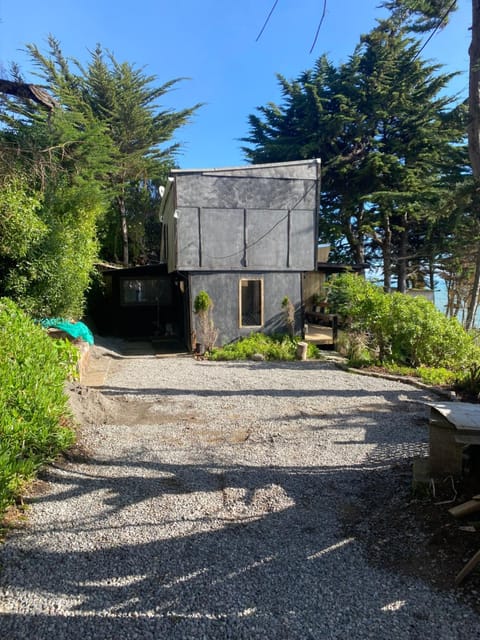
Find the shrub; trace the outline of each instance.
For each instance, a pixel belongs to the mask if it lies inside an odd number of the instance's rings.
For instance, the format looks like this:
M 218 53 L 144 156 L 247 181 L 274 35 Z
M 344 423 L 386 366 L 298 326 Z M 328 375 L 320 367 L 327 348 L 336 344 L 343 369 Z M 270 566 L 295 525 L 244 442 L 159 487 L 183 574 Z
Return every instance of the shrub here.
M 288 328 L 289 335 L 292 337 L 295 335 L 295 308 L 293 304 L 286 295 L 283 299 L 281 304 L 284 316 L 285 323 Z
M 477 362 L 473 362 L 470 366 L 467 371 L 460 372 L 457 377 L 453 385 L 456 392 L 468 400 L 474 402 L 478 401 L 480 396 L 480 364 Z
M 218 335 L 218 331 L 215 327 L 212 315 L 213 307 L 213 302 L 207 291 L 201 290 L 196 296 L 194 300 L 194 312 L 196 315 L 196 340 L 203 345 L 206 351 L 210 351 L 213 347 L 216 341 Z
M 250 359 L 255 354 L 261 354 L 268 360 L 275 360 L 290 361 L 296 359 L 296 347 L 301 338 L 291 338 L 289 335 L 279 334 L 269 336 L 262 333 L 253 333 L 246 337 L 242 338 L 223 347 L 215 349 L 209 353 L 208 358 L 212 360 L 243 360 Z M 307 356 L 311 358 L 315 358 L 319 357 L 319 349 L 314 345 L 308 344 Z
M 333 279 L 330 287 L 329 300 L 332 310 L 340 314 L 345 329 L 352 334 L 362 334 L 368 336 L 368 350 L 375 352 L 380 362 L 390 361 L 411 366 L 445 367 L 452 369 L 459 369 L 475 359 L 477 351 L 472 335 L 466 332 L 456 319 L 448 319 L 430 302 L 422 298 L 413 298 L 400 293 L 386 294 L 374 284 L 352 274 L 343 274 Z
M 74 366 L 77 357 L 75 347 L 67 342 L 51 340 L 42 328 L 34 323 L 15 303 L 5 298 L 0 298 L 0 513 L 15 499 L 25 481 L 45 462 L 54 459 L 57 454 L 72 443 L 74 438 L 73 432 L 64 425 L 68 415 L 67 400 L 64 390 L 65 379 Z
M 43 226 L 36 231 L 35 242 L 31 239 L 25 252 L 25 259 L 12 261 L 5 264 L 4 277 L 1 290 L 3 295 L 15 300 L 23 310 L 35 317 L 48 316 L 78 319 L 83 315 L 85 303 L 85 294 L 90 285 L 95 262 L 98 257 L 98 244 L 96 236 L 96 222 L 102 210 L 102 196 L 93 185 L 78 185 L 56 189 L 53 196 L 44 198 L 39 215 Z M 2 248 L 0 244 L 0 264 L 2 261 Z
M 443 367 L 434 368 L 424 367 L 420 367 L 416 370 L 417 374 L 424 383 L 432 385 L 444 386 L 451 385 L 456 380 L 456 374 Z

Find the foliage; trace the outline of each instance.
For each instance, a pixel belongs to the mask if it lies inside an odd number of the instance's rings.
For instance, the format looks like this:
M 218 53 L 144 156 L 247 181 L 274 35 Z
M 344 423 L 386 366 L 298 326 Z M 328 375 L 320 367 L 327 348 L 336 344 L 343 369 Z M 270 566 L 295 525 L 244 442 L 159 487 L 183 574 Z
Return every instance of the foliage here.
M 456 373 L 443 367 L 429 367 L 421 366 L 417 368 L 393 363 L 385 363 L 384 366 L 385 370 L 390 374 L 418 378 L 426 384 L 437 386 L 449 386 L 453 384 L 457 375 Z
M 476 357 L 478 349 L 474 344 L 473 337 L 463 329 L 456 319 L 448 319 L 430 302 L 422 298 L 415 298 L 398 293 L 386 294 L 374 284 L 352 274 L 343 274 L 331 280 L 329 296 L 329 303 L 333 311 L 341 315 L 345 329 L 356 334 L 368 335 L 368 349 L 376 354 L 376 358 L 381 362 L 389 361 L 414 366 L 444 367 L 456 371 Z
M 28 49 L 40 75 L 61 104 L 74 105 L 78 118 L 95 124 L 99 133 L 100 149 L 107 152 L 100 155 L 98 150 L 88 149 L 87 153 L 94 162 L 93 166 L 108 194 L 109 206 L 106 213 L 109 223 L 105 225 L 105 258 L 116 258 L 116 238 L 109 235 L 119 236 L 122 248 L 122 261 L 127 267 L 131 259 L 129 226 L 137 224 L 143 219 L 144 224 L 158 201 L 157 185 L 159 180 L 164 180 L 168 171 L 173 165 L 178 144 L 172 144 L 171 140 L 177 129 L 187 123 L 194 112 L 200 105 L 178 111 L 163 109 L 158 102 L 182 80 L 177 78 L 158 85 L 156 76 L 150 76 L 130 63 L 117 61 L 112 53 L 104 50 L 99 44 L 92 52 L 85 68 L 78 61 L 65 59 L 58 41 L 50 36 L 48 53 L 44 56 L 35 45 L 29 45 Z
M 454 385 L 455 391 L 466 398 L 467 400 L 476 401 L 480 399 L 480 360 L 471 364 L 466 371 L 459 373 L 455 380 Z
M 456 377 L 455 373 L 443 367 L 419 367 L 416 371 L 417 374 L 424 383 L 437 386 L 445 386 L 453 384 Z
M 196 314 L 208 312 L 213 306 L 213 302 L 211 298 L 207 292 L 202 289 L 196 296 L 194 300 L 194 311 Z
M 101 198 L 99 194 L 92 191 L 92 186 L 66 185 L 62 188 L 57 187 L 53 194 L 47 194 L 42 212 L 43 221 L 47 230 L 42 239 L 33 246 L 27 255 L 27 259 L 15 265 L 5 277 L 4 287 L 7 294 L 16 300 L 23 308 L 36 317 L 59 316 L 77 319 L 83 315 L 85 298 L 85 292 L 89 287 L 95 261 L 98 255 L 98 246 L 96 236 L 96 222 L 101 212 Z
M 87 67 L 65 57 L 57 40 L 50 36 L 46 55 L 33 44 L 26 46 L 37 73 L 58 106 L 49 111 L 25 98 L 0 96 L 0 175 L 0 295 L 9 295 L 34 315 L 62 316 L 76 319 L 83 314 L 84 300 L 99 253 L 108 259 L 116 258 L 123 241 L 123 259 L 128 262 L 129 240 L 135 261 L 146 263 L 158 250 L 159 226 L 155 216 L 158 203 L 158 185 L 172 166 L 178 145 L 169 143 L 177 128 L 186 122 L 196 108 L 174 111 L 162 109 L 157 101 L 179 81 L 173 80 L 158 86 L 155 78 L 127 63 L 120 63 L 98 46 L 91 54 Z M 11 70 L 17 81 L 22 79 L 16 67 Z
M 64 392 L 65 379 L 71 371 L 76 358 L 76 349 L 69 343 L 56 343 L 49 338 L 41 327 L 35 324 L 10 300 L 2 297 L 0 304 L 0 513 L 14 500 L 23 485 L 42 464 L 54 458 L 63 449 L 71 444 L 74 437 L 72 431 L 64 426 L 68 413 L 67 398 Z
M 401 290 L 405 285 L 411 270 L 431 260 L 431 245 L 417 241 L 431 235 L 431 227 L 442 225 L 439 214 L 444 214 L 443 201 L 455 180 L 462 181 L 467 159 L 464 144 L 464 110 L 454 105 L 444 90 L 452 75 L 438 73 L 440 68 L 420 59 L 420 43 L 407 36 L 405 28 L 399 19 L 379 21 L 379 25 L 364 37 L 348 61 L 336 67 L 324 55 L 318 59 L 313 69 L 303 72 L 294 81 L 278 75 L 283 101 L 280 105 L 270 103 L 249 117 L 250 133 L 244 140 L 246 157 L 253 162 L 284 161 L 315 157 L 322 158 L 322 189 L 320 225 L 320 239 L 336 245 L 332 256 L 347 262 L 360 262 L 380 258 L 385 272 L 385 287 L 389 289 L 394 271 Z
M 423 32 L 435 30 L 444 27 L 447 23 L 450 13 L 454 11 L 458 8 L 458 2 L 450 0 L 385 0 L 381 5 L 408 22 L 408 26 L 412 31 Z
M 295 360 L 296 356 L 296 347 L 301 338 L 293 338 L 285 334 L 268 335 L 261 333 L 253 333 L 248 336 L 231 343 L 221 348 L 214 349 L 207 357 L 211 360 L 246 360 L 251 359 L 253 355 L 258 354 L 263 355 L 266 360 L 275 360 L 288 361 Z M 319 349 L 314 345 L 309 343 L 307 353 L 308 358 L 319 358 Z
M 342 355 L 346 357 L 349 363 L 353 367 L 360 368 L 372 365 L 376 359 L 376 355 L 374 351 L 370 346 L 370 338 L 368 334 L 351 328 L 347 331 L 339 331 L 336 347 L 338 352 Z
M 411 376 L 413 377 L 417 375 L 417 369 L 404 365 L 400 365 L 396 363 L 386 363 L 384 366 L 385 369 L 389 374 L 403 376 Z
M 36 244 L 45 234 L 47 229 L 38 212 L 41 206 L 41 199 L 40 194 L 34 193 L 29 189 L 27 176 L 19 172 L 2 174 L 0 184 L 0 257 L 4 260 L 18 260 L 26 257 L 31 246 Z
M 209 351 L 213 348 L 218 336 L 218 331 L 215 327 L 213 319 L 213 302 L 207 291 L 201 290 L 194 299 L 194 312 L 196 316 L 196 327 L 195 338 L 197 343 L 202 344 L 205 350 Z

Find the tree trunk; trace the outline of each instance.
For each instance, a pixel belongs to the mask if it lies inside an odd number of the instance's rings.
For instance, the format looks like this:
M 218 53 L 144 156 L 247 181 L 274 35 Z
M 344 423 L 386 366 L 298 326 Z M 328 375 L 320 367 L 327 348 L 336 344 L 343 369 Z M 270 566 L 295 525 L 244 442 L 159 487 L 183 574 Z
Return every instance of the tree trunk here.
M 480 0 L 472 0 L 472 37 L 469 52 L 469 110 L 468 143 L 469 156 L 473 174 L 475 192 L 473 198 L 474 212 L 478 218 L 480 211 L 480 200 L 479 196 L 480 182 Z M 475 260 L 475 272 L 465 325 L 467 329 L 471 329 L 474 325 L 480 285 L 480 245 L 478 243 Z
M 405 293 L 406 289 L 407 271 L 408 236 L 408 225 L 407 216 L 406 213 L 403 217 L 403 227 L 400 233 L 400 240 L 399 255 L 397 265 L 397 288 L 400 293 Z
M 128 232 L 127 215 L 126 210 L 125 201 L 123 196 L 119 196 L 118 200 L 120 215 L 121 227 L 121 231 L 123 251 L 123 265 L 128 268 L 129 265 L 129 255 Z
M 392 264 L 392 232 L 390 224 L 390 219 L 389 215 L 383 215 L 383 222 L 384 236 L 382 244 L 383 269 L 384 275 L 384 290 L 387 294 L 391 292 Z
M 365 261 L 365 240 L 364 235 L 360 230 L 363 223 L 363 214 L 361 210 L 356 212 L 357 230 L 354 229 L 352 223 L 352 218 L 349 216 L 344 218 L 343 221 L 344 232 L 350 248 L 350 252 L 353 259 L 356 264 L 363 264 Z

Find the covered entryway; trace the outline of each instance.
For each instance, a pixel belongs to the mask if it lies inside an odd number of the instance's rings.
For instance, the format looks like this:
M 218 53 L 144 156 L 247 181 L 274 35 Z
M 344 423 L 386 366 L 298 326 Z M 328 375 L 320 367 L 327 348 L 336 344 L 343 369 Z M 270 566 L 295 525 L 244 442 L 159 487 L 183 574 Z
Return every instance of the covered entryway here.
M 111 268 L 103 271 L 104 293 L 92 307 L 91 312 L 98 331 L 101 335 L 110 335 L 133 341 L 148 341 L 165 346 L 165 350 L 172 349 L 176 343 L 184 349 L 189 333 L 187 306 L 187 281 L 177 274 L 168 274 L 166 266 L 162 264 L 120 269 Z

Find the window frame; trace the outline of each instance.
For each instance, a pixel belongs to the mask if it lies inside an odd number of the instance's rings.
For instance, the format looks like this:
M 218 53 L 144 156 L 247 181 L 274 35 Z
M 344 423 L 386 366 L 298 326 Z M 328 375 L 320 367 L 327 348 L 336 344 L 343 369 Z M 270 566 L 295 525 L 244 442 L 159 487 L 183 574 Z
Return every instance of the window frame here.
M 135 277 L 123 276 L 119 278 L 120 296 L 120 307 L 144 307 L 148 306 L 152 307 L 158 305 L 164 307 L 171 306 L 172 300 L 171 281 L 167 278 L 161 278 L 154 276 L 139 276 Z M 150 298 L 138 300 L 128 300 L 125 294 L 125 289 L 128 282 L 132 283 L 137 282 L 141 285 L 143 283 L 148 283 L 149 285 L 153 282 L 155 282 L 159 294 L 162 293 L 162 288 L 166 292 L 168 287 L 168 295 L 165 302 L 165 297 L 158 296 L 158 300 Z M 164 283 L 163 288 L 159 281 L 163 281 L 162 284 Z
M 247 278 L 243 277 L 239 279 L 238 294 L 238 303 L 239 315 L 238 320 L 240 328 L 246 328 L 250 329 L 261 328 L 264 326 L 264 279 L 261 277 L 253 277 Z M 260 312 L 260 324 L 244 324 L 243 321 L 242 294 L 242 289 L 243 283 L 248 283 L 250 282 L 258 282 L 260 290 L 259 294 Z

